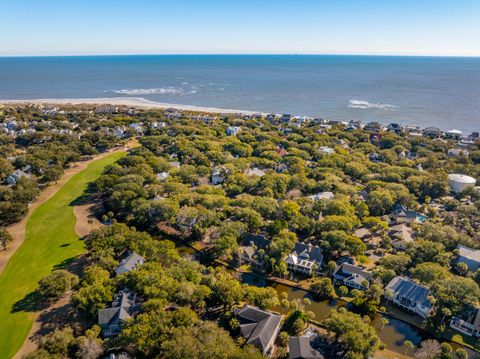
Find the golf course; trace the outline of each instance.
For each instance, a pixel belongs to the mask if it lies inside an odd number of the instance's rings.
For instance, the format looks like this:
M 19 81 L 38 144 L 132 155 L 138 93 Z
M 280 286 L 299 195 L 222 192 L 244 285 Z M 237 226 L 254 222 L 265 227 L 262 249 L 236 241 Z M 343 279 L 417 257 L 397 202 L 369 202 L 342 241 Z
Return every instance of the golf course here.
M 76 221 L 73 211 L 72 203 L 83 194 L 89 183 L 99 177 L 105 167 L 125 155 L 125 151 L 117 151 L 106 155 L 92 162 L 83 170 L 72 177 L 51 197 L 47 201 L 35 208 L 26 224 L 25 239 L 23 243 L 12 256 L 4 270 L 0 275 L 0 358 L 5 359 L 12 358 L 22 345 L 28 334 L 35 319 L 37 307 L 37 300 L 35 293 L 39 281 L 51 272 L 54 267 L 61 266 L 84 251 L 83 243 L 73 229 Z

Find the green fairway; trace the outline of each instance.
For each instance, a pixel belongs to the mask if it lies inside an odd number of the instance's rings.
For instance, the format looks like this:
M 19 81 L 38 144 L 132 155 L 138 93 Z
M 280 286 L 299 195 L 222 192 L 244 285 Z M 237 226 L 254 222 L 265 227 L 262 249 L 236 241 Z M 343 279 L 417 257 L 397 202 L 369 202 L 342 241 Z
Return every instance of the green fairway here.
M 82 253 L 84 249 L 83 244 L 74 232 L 75 218 L 71 202 L 81 196 L 89 183 L 98 177 L 106 166 L 114 162 L 126 154 L 123 152 L 117 152 L 109 155 L 90 164 L 87 168 L 73 176 L 57 193 L 33 212 L 26 226 L 25 241 L 12 257 L 0 277 L 0 359 L 12 358 L 19 349 L 26 338 L 32 326 L 35 316 L 35 300 L 33 292 L 37 287 L 39 280 L 51 272 L 54 266 L 61 264 L 65 261 Z

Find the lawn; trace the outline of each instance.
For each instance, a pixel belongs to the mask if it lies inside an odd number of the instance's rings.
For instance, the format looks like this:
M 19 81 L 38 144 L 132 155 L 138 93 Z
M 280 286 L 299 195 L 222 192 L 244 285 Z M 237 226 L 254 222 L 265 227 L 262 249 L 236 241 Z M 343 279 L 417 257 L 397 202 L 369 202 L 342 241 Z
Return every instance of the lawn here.
M 88 184 L 99 176 L 105 167 L 126 154 L 122 152 L 113 153 L 90 164 L 87 168 L 73 176 L 57 193 L 33 212 L 26 225 L 25 241 L 12 257 L 0 277 L 0 358 L 5 359 L 13 357 L 25 340 L 33 324 L 37 307 L 34 291 L 37 287 L 39 280 L 51 272 L 53 268 L 84 252 L 83 243 L 74 232 L 75 220 L 71 203 L 83 194 Z

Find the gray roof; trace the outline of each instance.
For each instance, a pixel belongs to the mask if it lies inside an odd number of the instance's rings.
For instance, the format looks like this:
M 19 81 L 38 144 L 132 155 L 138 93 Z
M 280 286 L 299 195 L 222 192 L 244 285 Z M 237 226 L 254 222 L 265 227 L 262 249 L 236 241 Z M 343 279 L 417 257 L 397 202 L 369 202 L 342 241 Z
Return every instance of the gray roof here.
M 142 264 L 145 260 L 144 258 L 134 251 L 132 252 L 126 252 L 122 258 L 118 266 L 115 271 L 118 275 L 119 274 L 135 269 L 138 265 Z
M 344 280 L 352 281 L 362 286 L 362 281 L 368 281 L 372 278 L 372 273 L 363 269 L 363 268 L 344 262 L 338 266 L 335 270 L 334 275 L 340 277 Z
M 115 295 L 111 307 L 103 309 L 98 310 L 98 324 L 102 326 L 108 326 L 129 320 L 135 309 L 135 296 L 133 293 L 126 291 L 121 291 Z
M 300 264 L 304 261 L 313 262 L 320 268 L 322 264 L 323 260 L 323 256 L 322 251 L 320 247 L 309 244 L 305 244 L 300 242 L 296 242 L 295 245 L 294 251 L 290 253 L 286 260 L 287 263 Z
M 281 315 L 275 314 L 271 312 L 262 310 L 256 306 L 246 305 L 242 308 L 235 308 L 234 313 L 240 324 L 240 329 L 243 337 L 247 339 L 247 343 L 256 346 L 264 353 L 268 348 L 267 347 L 271 340 L 278 332 L 281 321 Z
M 470 271 L 474 272 L 480 268 L 480 250 L 471 249 L 471 248 L 460 245 L 458 246 L 459 254 L 459 255 L 455 262 L 456 264 L 461 263 L 465 263 L 468 267 Z
M 324 358 L 324 356 L 318 351 L 312 348 L 311 343 L 311 338 L 307 337 L 289 337 L 289 359 L 311 359 Z
M 427 298 L 430 293 L 430 289 L 426 286 L 416 283 L 408 278 L 397 276 L 391 280 L 385 289 L 389 289 L 393 291 L 397 296 L 405 299 L 411 302 L 422 305 L 427 306 L 431 305 Z
M 253 244 L 258 249 L 264 249 L 270 244 L 270 240 L 269 240 L 263 235 L 259 235 L 248 233 L 243 240 L 242 245 L 245 246 L 250 246 Z

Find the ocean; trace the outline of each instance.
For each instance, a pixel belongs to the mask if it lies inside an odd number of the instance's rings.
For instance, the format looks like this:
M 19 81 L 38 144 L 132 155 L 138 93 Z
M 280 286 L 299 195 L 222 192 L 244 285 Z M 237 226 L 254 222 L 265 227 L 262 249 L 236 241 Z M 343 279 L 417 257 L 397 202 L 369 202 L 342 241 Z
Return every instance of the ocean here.
M 405 57 L 312 55 L 138 55 L 132 56 L 0 57 L 0 100 L 26 99 L 136 97 L 158 102 L 263 112 L 284 113 L 305 116 L 319 116 L 327 119 L 347 121 L 357 119 L 365 121 L 396 122 L 424 127 L 436 126 L 446 130 L 455 128 L 467 132 L 480 131 L 480 58 Z

